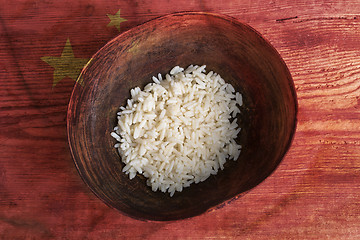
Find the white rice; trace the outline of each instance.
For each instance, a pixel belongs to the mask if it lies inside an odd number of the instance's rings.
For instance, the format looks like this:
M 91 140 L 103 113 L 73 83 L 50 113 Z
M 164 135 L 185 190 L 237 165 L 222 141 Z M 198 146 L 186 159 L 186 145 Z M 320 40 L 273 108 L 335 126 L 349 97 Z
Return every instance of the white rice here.
M 216 175 L 220 168 L 222 170 L 227 159 L 237 160 L 241 151 L 241 146 L 234 141 L 241 129 L 238 125 L 236 115 L 241 112 L 238 107 L 243 104 L 242 95 L 235 91 L 234 87 L 223 80 L 219 74 L 213 72 L 205 73 L 205 65 L 200 67 L 191 65 L 186 69 L 176 66 L 163 79 L 160 73 L 157 77 L 151 77 L 154 83 L 150 83 L 142 90 L 137 87 L 131 90 L 131 99 L 128 99 L 126 107 L 120 107 L 118 114 L 118 124 L 110 135 L 118 141 L 115 145 L 125 165 L 122 171 L 129 175 L 130 179 L 134 178 L 138 172 L 148 178 L 147 185 L 151 187 L 153 191 L 169 192 L 171 197 L 177 191 L 182 191 L 183 187 L 188 187 L 193 183 L 198 183 L 204 181 L 211 175 Z

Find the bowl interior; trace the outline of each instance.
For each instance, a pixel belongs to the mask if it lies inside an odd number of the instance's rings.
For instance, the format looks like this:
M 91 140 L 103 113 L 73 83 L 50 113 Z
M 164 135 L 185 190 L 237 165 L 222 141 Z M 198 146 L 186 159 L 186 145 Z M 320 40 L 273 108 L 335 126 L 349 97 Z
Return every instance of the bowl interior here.
M 283 61 L 275 49 L 254 30 L 230 17 L 204 13 L 178 13 L 153 20 L 119 35 L 96 53 L 81 74 L 82 85 L 75 86 L 68 110 L 68 135 L 71 151 L 77 168 L 83 179 L 95 194 L 109 205 L 132 217 L 143 219 L 160 220 L 174 220 L 198 215 L 254 187 L 271 174 L 278 165 L 289 147 L 296 125 L 297 101 L 291 76 Z M 117 122 L 116 114 L 120 106 L 124 106 L 130 95 L 129 90 L 137 86 L 144 87 L 156 73 L 166 74 L 176 65 L 186 67 L 191 64 L 207 65 L 207 71 L 214 70 L 243 94 L 244 103 L 239 123 L 242 129 L 237 140 L 243 147 L 238 161 L 227 161 L 225 169 L 202 183 L 194 184 L 171 197 L 167 194 L 152 191 L 146 184 L 146 179 L 140 175 L 131 180 L 122 171 L 123 164 L 114 146 L 116 141 L 110 135 Z

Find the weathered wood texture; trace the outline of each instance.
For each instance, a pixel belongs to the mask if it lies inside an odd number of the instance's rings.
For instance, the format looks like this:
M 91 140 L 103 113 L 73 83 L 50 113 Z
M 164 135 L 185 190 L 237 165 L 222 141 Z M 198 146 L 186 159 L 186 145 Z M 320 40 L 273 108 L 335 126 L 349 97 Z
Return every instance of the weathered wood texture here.
M 360 239 L 360 31 L 360 3 L 356 1 L 198 1 L 78 1 L 9 1 L 2 0 L 0 4 L 0 219 L 0 239 L 30 239 L 49 238 L 62 239 L 169 238 L 202 238 L 225 239 L 234 238 L 259 239 Z M 47 56 L 60 57 L 66 42 L 69 38 L 75 58 L 88 58 L 109 40 L 118 34 L 116 27 L 106 27 L 110 20 L 105 14 L 115 14 L 119 8 L 126 21 L 121 23 L 121 32 L 158 16 L 184 10 L 217 12 L 230 15 L 252 26 L 273 44 L 285 60 L 294 78 L 299 102 L 298 127 L 292 146 L 279 168 L 264 182 L 244 196 L 221 209 L 190 219 L 173 222 L 142 222 L 127 217 L 108 207 L 95 197 L 84 184 L 76 171 L 69 152 L 66 133 L 66 110 L 75 80 L 65 78 L 52 88 L 54 69 L 40 58 Z

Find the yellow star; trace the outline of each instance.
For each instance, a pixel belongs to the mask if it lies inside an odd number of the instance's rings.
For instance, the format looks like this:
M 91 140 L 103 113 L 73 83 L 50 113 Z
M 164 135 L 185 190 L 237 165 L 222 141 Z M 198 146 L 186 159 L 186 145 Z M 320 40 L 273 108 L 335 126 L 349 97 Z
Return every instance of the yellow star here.
M 120 30 L 120 24 L 123 22 L 127 21 L 127 19 L 121 18 L 120 15 L 120 8 L 119 10 L 115 15 L 107 14 L 108 18 L 111 20 L 109 24 L 108 23 L 107 27 L 115 26 L 118 30 L 119 32 Z
M 78 80 L 76 80 L 85 64 L 87 63 L 89 59 L 77 58 L 74 57 L 74 54 L 69 40 L 68 38 L 61 55 L 61 57 L 45 56 L 40 59 L 42 60 L 54 68 L 53 81 L 52 87 L 55 87 L 60 81 L 66 77 L 68 77 L 76 81 Z

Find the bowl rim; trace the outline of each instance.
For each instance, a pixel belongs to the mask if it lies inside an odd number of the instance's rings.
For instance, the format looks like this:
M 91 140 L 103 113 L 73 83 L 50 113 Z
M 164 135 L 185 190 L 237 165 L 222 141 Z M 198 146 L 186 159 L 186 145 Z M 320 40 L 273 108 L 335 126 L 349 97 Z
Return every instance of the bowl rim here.
M 222 208 L 254 189 L 271 177 L 279 166 L 286 155 L 289 151 L 295 136 L 295 133 L 297 129 L 298 117 L 298 100 L 294 82 L 289 69 L 281 55 L 268 39 L 264 37 L 261 33 L 248 24 L 243 22 L 236 18 L 225 14 L 201 11 L 179 11 L 155 17 L 137 25 L 117 35 L 107 42 L 99 49 L 95 52 L 89 60 L 84 66 L 75 82 L 69 101 L 67 108 L 67 117 L 66 121 L 68 146 L 70 150 L 71 156 L 78 173 L 83 181 L 95 196 L 108 206 L 113 209 L 124 215 L 134 219 L 146 222 L 173 222 L 193 218 Z M 74 144 L 70 134 L 73 127 L 71 123 L 72 119 L 71 114 L 73 109 L 76 109 L 76 103 L 73 99 L 77 98 L 76 94 L 83 88 L 82 76 L 90 64 L 94 57 L 106 47 L 116 41 L 120 38 L 124 38 L 132 32 L 136 31 L 142 28 L 146 28 L 148 24 L 152 23 L 152 22 L 185 15 L 189 16 L 194 15 L 200 15 L 218 18 L 239 26 L 243 26 L 247 27 L 266 42 L 267 46 L 272 49 L 283 66 L 287 76 L 289 89 L 291 90 L 292 99 L 294 100 L 294 119 L 290 134 L 286 144 L 284 153 L 278 159 L 277 164 L 267 177 L 248 190 L 240 193 L 233 197 L 231 197 L 216 205 L 208 208 L 199 214 L 173 219 L 143 218 L 136 216 L 134 216 L 127 212 L 119 209 L 113 206 L 95 192 L 91 185 L 81 171 L 76 158 L 76 153 L 72 146 Z

